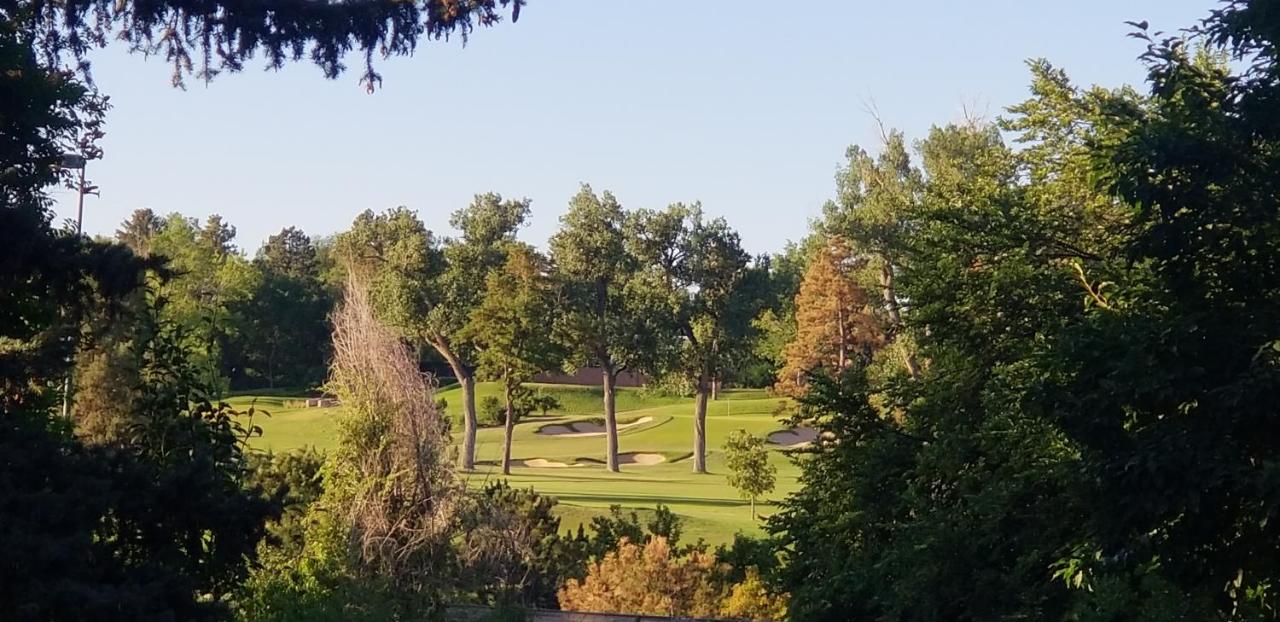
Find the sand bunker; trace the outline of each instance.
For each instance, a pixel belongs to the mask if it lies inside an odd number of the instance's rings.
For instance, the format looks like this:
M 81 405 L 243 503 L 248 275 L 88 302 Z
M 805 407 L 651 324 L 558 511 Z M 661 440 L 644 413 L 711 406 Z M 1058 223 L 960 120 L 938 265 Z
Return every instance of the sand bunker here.
M 548 425 L 536 430 L 538 434 L 557 436 L 570 438 L 581 437 L 604 436 L 606 427 L 601 423 L 596 423 L 589 421 L 579 421 L 565 424 Z M 619 431 L 645 424 L 653 421 L 653 417 L 646 416 L 625 424 L 617 425 Z
M 580 467 L 586 465 L 580 464 L 571 464 L 539 458 L 533 458 L 531 459 L 517 460 L 513 461 L 516 466 L 535 468 L 561 468 Z
M 787 430 L 782 430 L 773 432 L 768 435 L 767 439 L 770 444 L 778 445 L 787 448 L 801 448 L 810 446 L 817 437 L 817 431 L 811 428 L 805 427 L 800 427 Z
M 591 463 L 604 463 L 596 460 L 583 458 L 586 462 L 567 463 L 539 458 L 522 459 L 513 460 L 513 466 L 532 468 L 565 468 L 584 467 Z M 621 453 L 619 457 L 619 463 L 643 466 L 655 465 L 666 461 L 666 457 L 662 454 L 652 453 Z

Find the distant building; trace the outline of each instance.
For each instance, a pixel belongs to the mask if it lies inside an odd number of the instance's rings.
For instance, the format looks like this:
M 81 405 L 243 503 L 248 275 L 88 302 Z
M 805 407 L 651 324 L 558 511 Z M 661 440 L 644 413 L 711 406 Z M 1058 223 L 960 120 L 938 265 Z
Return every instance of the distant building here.
M 580 368 L 571 374 L 562 372 L 542 373 L 535 375 L 532 381 L 541 383 L 564 384 L 586 386 L 600 386 L 602 382 L 602 372 L 599 368 L 589 367 Z M 626 370 L 617 375 L 616 387 L 641 387 L 646 385 L 649 379 L 646 375 Z

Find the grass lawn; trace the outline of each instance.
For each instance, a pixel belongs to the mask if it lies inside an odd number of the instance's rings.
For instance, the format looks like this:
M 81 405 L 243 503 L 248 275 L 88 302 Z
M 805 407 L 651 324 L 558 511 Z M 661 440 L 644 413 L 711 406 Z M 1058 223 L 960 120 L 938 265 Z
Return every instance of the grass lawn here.
M 562 405 L 561 410 L 517 424 L 513 446 L 513 459 L 539 459 L 581 465 L 562 468 L 514 467 L 509 480 L 513 486 L 530 487 L 559 499 L 563 527 L 572 529 L 614 504 L 648 511 L 661 502 L 685 519 L 686 539 L 719 543 L 730 541 L 735 532 L 758 533 L 759 523 L 751 519 L 749 507 L 726 482 L 721 446 L 730 431 L 741 428 L 762 436 L 783 427 L 772 413 L 779 400 L 760 391 L 728 391 L 708 406 L 708 475 L 692 474 L 692 399 L 656 396 L 642 390 L 620 388 L 617 400 L 620 421 L 648 417 L 652 420 L 619 432 L 620 451 L 662 454 L 668 461 L 654 465 L 623 464 L 622 473 L 610 473 L 601 465 L 604 455 L 604 436 L 568 437 L 538 433 L 546 425 L 603 416 L 599 388 L 558 385 L 531 385 L 558 397 Z M 264 431 L 256 446 L 279 452 L 308 445 L 327 450 L 335 445 L 337 408 L 284 409 L 290 398 L 281 396 L 240 396 L 227 400 L 241 409 L 252 403 L 271 414 L 254 418 Z M 477 436 L 477 455 L 482 464 L 475 473 L 463 475 L 471 486 L 503 478 L 496 463 L 501 455 L 502 429 L 482 427 Z M 779 473 L 777 490 L 769 496 L 775 500 L 796 489 L 798 470 L 781 450 L 770 453 Z M 459 389 L 449 388 L 438 394 L 449 402 L 449 415 L 458 413 L 462 401 Z M 495 383 L 478 383 L 477 400 L 500 390 Z M 762 516 L 774 511 L 772 504 L 756 504 Z

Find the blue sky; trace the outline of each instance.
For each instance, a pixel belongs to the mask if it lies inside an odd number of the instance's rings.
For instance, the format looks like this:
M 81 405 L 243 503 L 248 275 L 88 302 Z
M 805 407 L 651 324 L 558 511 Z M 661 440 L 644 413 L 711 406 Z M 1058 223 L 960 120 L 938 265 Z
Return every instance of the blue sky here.
M 833 190 L 833 174 L 848 144 L 874 145 L 878 133 L 865 107 L 872 101 L 886 123 L 918 139 L 932 125 L 959 120 L 965 107 L 994 116 L 1027 95 L 1027 58 L 1044 57 L 1065 68 L 1078 83 L 1114 86 L 1142 81 L 1141 43 L 1126 36 L 1125 20 L 1149 20 L 1155 29 L 1177 30 L 1206 15 L 1213 0 L 979 0 L 778 2 L 774 0 L 703 1 L 529 0 L 518 22 L 476 32 L 465 49 L 458 41 L 424 42 L 414 57 L 381 62 L 384 86 L 372 96 L 357 84 L 358 71 L 330 81 L 305 62 L 274 72 L 260 71 L 261 62 L 207 85 L 190 80 L 186 92 L 169 87 L 170 68 L 161 60 L 127 55 L 119 45 L 93 55 L 95 79 L 116 106 L 108 119 L 105 160 L 90 163 L 89 177 L 103 189 L 101 198 L 86 198 L 86 232 L 108 234 L 136 207 L 199 216 L 218 213 L 239 229 L 238 244 L 252 252 L 270 234 L 292 224 L 313 235 L 339 232 L 359 211 L 404 205 L 417 210 L 432 230 L 448 233 L 447 216 L 482 191 L 532 198 L 534 217 L 522 237 L 541 246 L 581 181 L 614 192 L 626 207 L 661 207 L 671 202 L 701 200 L 708 213 L 727 217 L 751 252 L 772 252 L 802 235 Z M 74 216 L 74 196 L 59 190 L 59 218 Z

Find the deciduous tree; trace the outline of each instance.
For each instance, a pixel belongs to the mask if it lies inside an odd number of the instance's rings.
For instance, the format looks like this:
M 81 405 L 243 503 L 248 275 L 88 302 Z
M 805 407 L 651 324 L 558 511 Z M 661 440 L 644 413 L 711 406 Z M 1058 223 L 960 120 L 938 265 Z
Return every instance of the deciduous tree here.
M 908 242 L 914 234 L 914 223 L 921 199 L 922 174 L 913 166 L 903 133 L 896 131 L 886 131 L 882 129 L 882 144 L 879 154 L 874 157 L 858 145 L 850 146 L 846 152 L 847 164 L 837 172 L 837 199 L 825 204 L 822 228 L 828 236 L 842 237 L 861 261 L 868 286 L 873 282 L 881 294 L 876 310 L 880 316 L 886 344 L 896 344 L 896 336 L 902 329 L 902 302 L 896 280 L 907 252 Z M 899 358 L 908 374 L 914 378 L 919 376 L 920 365 L 910 343 L 903 342 Z
M 166 300 L 163 310 L 166 316 L 179 324 L 190 349 L 201 358 L 195 363 L 205 371 L 207 384 L 227 390 L 229 381 L 242 370 L 232 344 L 239 339 L 240 322 L 234 310 L 238 301 L 250 300 L 261 282 L 261 274 L 231 245 L 235 230 L 216 216 L 210 217 L 202 229 L 196 220 L 176 213 L 164 218 L 164 226 L 151 242 L 151 254 L 165 261 L 174 276 L 160 284 L 160 293 Z
M 447 239 L 441 244 L 412 211 L 402 208 L 376 216 L 369 211 L 357 218 L 351 229 L 337 239 L 338 254 L 370 273 L 373 300 L 382 317 L 405 337 L 430 346 L 447 362 L 463 389 L 463 437 L 461 463 L 464 470 L 474 469 L 476 420 L 475 385 L 476 353 L 471 343 L 460 335 L 483 296 L 486 275 L 504 264 L 506 246 L 514 242 L 516 233 L 527 217 L 529 200 L 505 200 L 498 194 L 477 195 L 468 207 L 453 214 L 451 224 L 461 231 L 461 237 Z
M 607 191 L 598 196 L 589 186 L 585 185 L 570 201 L 569 210 L 561 218 L 561 228 L 550 239 L 551 257 L 562 291 L 561 316 L 556 330 L 565 347 L 568 365 L 579 367 L 596 367 L 601 369 L 606 447 L 606 466 L 611 471 L 619 471 L 615 383 L 619 373 L 629 369 L 642 371 L 651 368 L 663 334 L 662 325 L 665 317 L 651 290 L 636 280 L 638 269 L 635 258 L 627 252 L 624 241 L 625 212 L 615 197 Z
M 535 374 L 559 366 L 562 360 L 561 352 L 548 327 L 554 324 L 555 298 L 546 260 L 529 245 L 512 243 L 507 246 L 507 264 L 487 276 L 483 300 L 472 312 L 469 322 L 461 334 L 462 338 L 475 344 L 480 374 L 500 381 L 503 387 L 505 413 L 502 464 L 503 475 L 510 475 L 512 439 L 517 418 L 517 396 L 523 384 Z
M 695 395 L 693 469 L 697 473 L 706 473 L 706 408 L 712 385 L 734 361 L 741 358 L 749 349 L 752 324 L 763 300 L 759 273 L 752 274 L 749 255 L 741 248 L 739 238 L 723 218 L 705 220 L 700 205 L 675 204 L 660 212 L 641 210 L 631 216 L 627 238 L 630 251 L 645 268 L 635 283 L 652 290 L 664 301 L 666 317 L 658 318 L 670 327 L 669 339 L 676 342 L 669 364 L 692 381 Z M 664 344 L 658 344 L 655 354 L 662 356 Z
M 476 352 L 468 340 L 460 336 L 483 297 L 488 275 L 502 267 L 507 259 L 507 247 L 515 242 L 515 234 L 525 224 L 531 204 L 528 199 L 504 199 L 495 192 L 476 196 L 468 207 L 454 213 L 449 223 L 461 233 L 460 237 L 445 240 L 443 248 L 445 266 L 433 290 L 435 301 L 426 319 L 427 341 L 446 359 L 462 387 L 464 420 L 462 466 L 467 470 L 474 468 L 476 423 L 475 386 Z
M 769 453 L 763 438 L 750 434 L 745 430 L 739 429 L 730 433 L 724 445 L 726 467 L 729 471 L 727 478 L 728 483 L 739 491 L 740 495 L 750 500 L 752 517 L 756 518 L 756 499 L 761 495 L 767 494 L 775 488 L 777 468 L 769 462 Z

